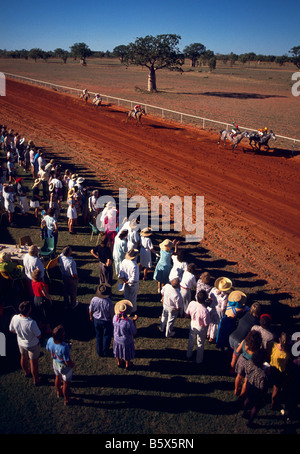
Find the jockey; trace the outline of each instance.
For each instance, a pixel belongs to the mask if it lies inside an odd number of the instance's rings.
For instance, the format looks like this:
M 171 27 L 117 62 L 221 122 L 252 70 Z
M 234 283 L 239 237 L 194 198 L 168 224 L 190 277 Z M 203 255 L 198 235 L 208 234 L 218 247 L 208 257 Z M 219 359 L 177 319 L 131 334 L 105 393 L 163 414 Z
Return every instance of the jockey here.
M 261 136 L 265 135 L 266 133 L 267 135 L 268 129 L 267 127 L 259 129 L 258 130 L 258 134 Z
M 99 93 L 98 92 L 95 96 L 94 100 L 93 98 L 93 103 L 98 102 L 96 101 L 101 100 L 101 97 Z
M 231 132 L 232 137 L 234 137 L 239 133 L 240 133 L 239 127 L 238 124 L 234 123 L 233 122 L 233 126 Z
M 141 105 L 138 105 L 134 106 L 134 114 L 136 117 L 136 115 L 140 110 L 141 112 Z

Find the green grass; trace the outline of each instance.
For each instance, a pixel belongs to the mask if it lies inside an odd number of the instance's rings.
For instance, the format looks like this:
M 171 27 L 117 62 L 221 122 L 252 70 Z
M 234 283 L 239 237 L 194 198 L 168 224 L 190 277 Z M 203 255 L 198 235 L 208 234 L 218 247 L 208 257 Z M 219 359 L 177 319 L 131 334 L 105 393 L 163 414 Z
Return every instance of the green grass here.
M 233 396 L 234 378 L 227 374 L 228 361 L 214 345 L 206 344 L 203 366 L 185 358 L 189 327 L 188 319 L 177 319 L 175 326 L 176 338 L 165 339 L 157 328 L 161 311 L 161 305 L 155 280 L 141 281 L 138 298 L 139 316 L 137 325 L 135 369 L 130 372 L 117 368 L 114 357 L 100 359 L 97 355 L 93 326 L 88 318 L 88 306 L 98 282 L 98 265 L 89 252 L 95 242 L 90 242 L 90 228 L 79 224 L 76 235 L 70 236 L 67 230 L 64 212 L 59 223 L 58 253 L 66 244 L 71 244 L 79 272 L 78 300 L 82 303 L 67 318 L 61 309 L 62 299 L 62 285 L 58 268 L 52 270 L 50 290 L 55 306 L 54 324 L 63 323 L 72 342 L 71 355 L 76 365 L 72 382 L 72 393 L 82 400 L 78 405 L 66 408 L 54 393 L 54 378 L 50 357 L 43 347 L 39 364 L 40 372 L 45 380 L 44 385 L 35 389 L 31 379 L 25 379 L 19 365 L 19 355 L 14 334 L 7 334 L 7 357 L 1 357 L 0 394 L 1 409 L 0 418 L 0 433 L 5 434 L 173 434 L 245 434 L 250 433 L 271 434 L 299 432 L 299 427 L 285 425 L 278 412 L 271 411 L 268 400 L 258 416 L 256 429 L 248 429 L 242 416 L 241 403 Z M 273 309 L 275 323 L 290 322 L 289 308 L 280 304 L 282 295 L 271 295 L 264 291 L 263 282 L 259 282 L 253 274 L 236 275 L 233 264 L 215 256 L 212 252 L 200 247 L 189 250 L 190 256 L 198 265 L 199 269 L 208 269 L 215 278 L 224 275 L 232 278 L 238 288 L 254 294 L 256 299 Z M 25 220 L 17 213 L 17 228 L 7 227 L 4 222 L 1 227 L 1 241 L 14 244 L 21 235 L 29 235 L 38 246 L 42 245 L 39 227 L 32 215 Z M 123 297 L 117 291 L 117 279 L 113 287 L 114 302 Z M 32 184 L 32 178 L 26 173 L 25 182 L 29 188 Z M 114 189 L 102 183 L 102 190 L 110 192 Z M 9 320 L 8 312 L 2 320 L 6 327 Z M 22 299 L 24 295 L 18 295 L 14 302 Z M 97 182 L 90 176 L 90 184 Z M 158 236 L 155 240 L 156 248 L 159 240 Z M 5 159 L 2 151 L 1 160 Z

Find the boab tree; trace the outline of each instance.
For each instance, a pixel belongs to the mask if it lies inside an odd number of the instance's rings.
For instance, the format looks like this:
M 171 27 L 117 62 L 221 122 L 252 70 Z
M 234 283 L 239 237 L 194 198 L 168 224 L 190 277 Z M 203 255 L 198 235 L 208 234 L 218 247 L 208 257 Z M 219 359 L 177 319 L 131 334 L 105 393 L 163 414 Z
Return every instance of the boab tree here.
M 136 65 L 148 68 L 148 91 L 152 92 L 157 90 L 156 79 L 156 71 L 160 69 L 167 68 L 171 70 L 179 70 L 184 62 L 184 56 L 179 50 L 178 45 L 181 38 L 179 35 L 171 34 L 162 34 L 155 37 L 150 35 L 143 37 L 137 38 L 134 43 L 130 43 L 127 47 L 127 51 L 124 56 L 123 62 L 128 65 Z

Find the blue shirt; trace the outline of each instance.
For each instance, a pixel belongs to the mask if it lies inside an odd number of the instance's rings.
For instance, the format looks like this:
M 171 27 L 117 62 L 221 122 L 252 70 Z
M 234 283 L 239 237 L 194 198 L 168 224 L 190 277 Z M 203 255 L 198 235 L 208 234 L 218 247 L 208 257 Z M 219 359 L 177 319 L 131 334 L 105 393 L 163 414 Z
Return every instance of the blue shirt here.
M 110 298 L 107 298 L 103 299 L 96 296 L 94 297 L 93 297 L 90 303 L 89 309 L 95 319 L 108 321 L 112 321 L 114 314 L 114 305 Z
M 59 362 L 63 363 L 66 362 L 70 361 L 70 350 L 68 345 L 64 342 L 60 344 L 58 344 L 54 343 L 53 338 L 54 337 L 52 337 L 48 339 L 46 346 L 46 350 L 48 350 L 51 354 L 52 358 Z
M 77 269 L 76 264 L 73 258 L 71 257 L 64 256 L 62 253 L 59 258 L 60 267 L 62 276 L 65 277 L 70 277 L 76 275 L 77 275 Z

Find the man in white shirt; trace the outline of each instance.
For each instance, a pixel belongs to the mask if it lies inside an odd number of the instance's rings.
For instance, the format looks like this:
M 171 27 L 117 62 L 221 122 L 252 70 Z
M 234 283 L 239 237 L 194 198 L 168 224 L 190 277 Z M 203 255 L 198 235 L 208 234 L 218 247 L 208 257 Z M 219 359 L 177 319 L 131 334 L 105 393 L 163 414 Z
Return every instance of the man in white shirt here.
M 174 333 L 173 328 L 175 321 L 178 316 L 183 314 L 183 302 L 182 297 L 180 291 L 180 283 L 179 278 L 174 278 L 170 284 L 166 284 L 162 289 L 161 292 L 163 299 L 163 309 L 161 317 L 161 323 L 159 329 L 161 332 L 165 332 L 165 337 L 172 337 L 176 334 Z
M 41 278 L 44 279 L 44 275 L 45 271 L 44 266 L 41 260 L 38 256 L 38 247 L 35 245 L 31 245 L 28 250 L 28 251 L 29 252 L 24 255 L 23 260 L 24 271 L 27 278 L 28 286 L 29 291 L 31 296 L 33 297 L 32 284 L 31 286 L 32 276 L 32 272 L 37 268 L 39 268 L 41 272 Z
M 65 309 L 74 309 L 79 303 L 76 301 L 77 295 L 78 278 L 76 262 L 74 260 L 71 256 L 72 254 L 72 250 L 70 246 L 66 246 L 63 250 L 62 254 L 59 256 L 59 260 L 62 278 L 64 286 L 64 303 Z
M 38 373 L 38 361 L 40 354 L 40 344 L 39 340 L 41 336 L 41 332 L 35 320 L 34 320 L 29 317 L 31 310 L 31 303 L 27 301 L 21 303 L 19 307 L 20 314 L 14 315 L 11 320 L 9 327 L 9 331 L 15 333 L 17 336 L 17 340 L 21 357 L 21 366 L 26 376 L 29 377 L 31 372 L 35 385 L 38 385 L 41 380 Z M 30 370 L 28 363 L 28 358 L 30 362 Z
M 139 288 L 139 268 L 136 259 L 139 253 L 139 251 L 135 249 L 131 249 L 126 253 L 125 258 L 122 262 L 120 268 L 119 276 L 123 281 L 125 285 L 124 299 L 129 300 L 133 305 L 132 313 L 137 311 L 137 296 Z

